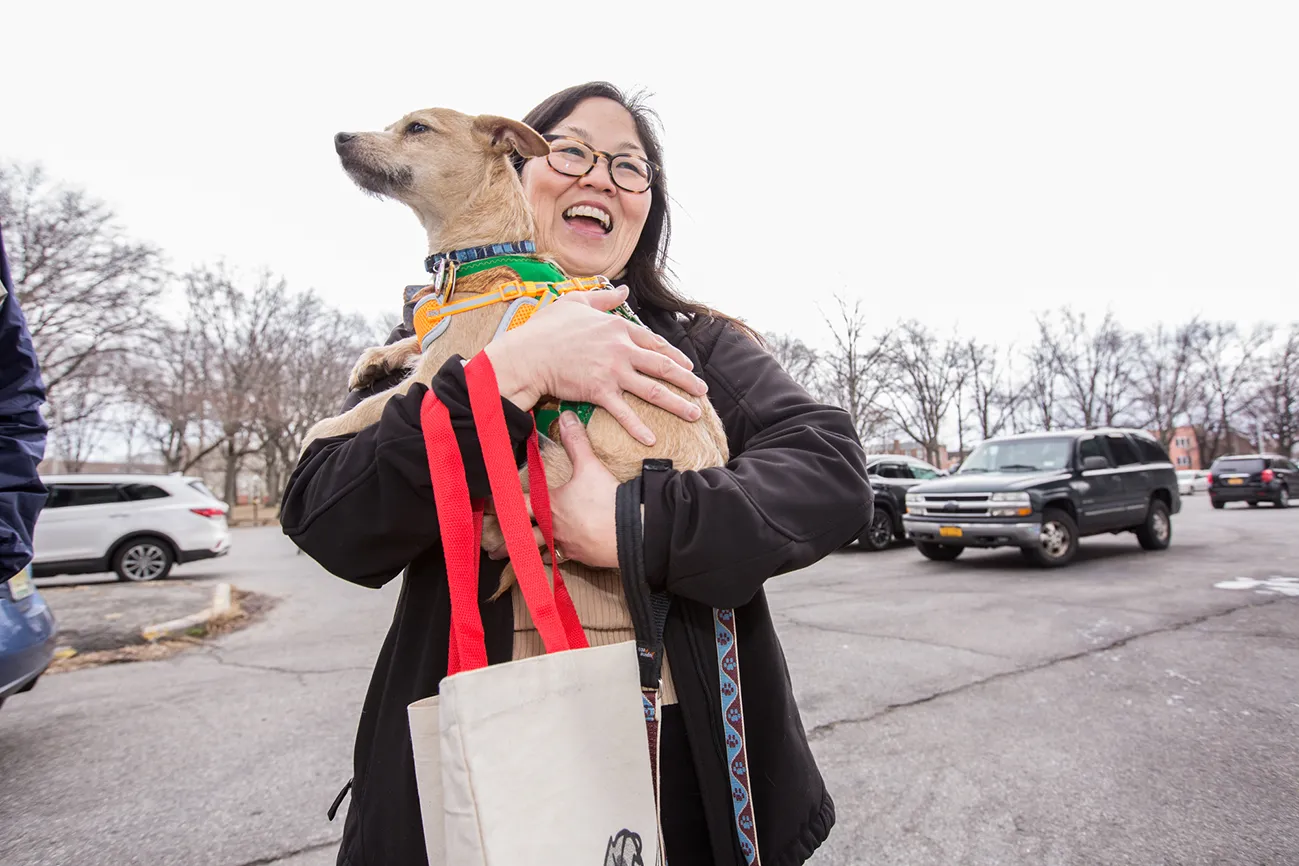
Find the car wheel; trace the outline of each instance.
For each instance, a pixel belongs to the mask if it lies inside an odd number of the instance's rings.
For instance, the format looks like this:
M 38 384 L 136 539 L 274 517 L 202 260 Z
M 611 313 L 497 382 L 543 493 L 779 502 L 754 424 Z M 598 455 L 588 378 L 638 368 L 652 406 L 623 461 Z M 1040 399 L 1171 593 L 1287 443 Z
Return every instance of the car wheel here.
M 163 540 L 151 536 L 132 540 L 121 547 L 114 558 L 113 569 L 120 580 L 130 582 L 144 582 L 162 579 L 168 575 L 174 563 L 174 559 L 170 546 Z
M 964 552 L 964 546 L 946 545 L 929 542 L 916 541 L 916 546 L 920 553 L 931 560 L 948 562 L 956 559 Z
M 1290 505 L 1290 495 L 1287 487 L 1282 486 L 1275 502 L 1275 506 L 1279 508 L 1288 508 Z
M 1076 556 L 1078 545 L 1078 531 L 1076 523 L 1067 512 L 1057 509 L 1049 509 L 1044 512 L 1038 545 L 1022 548 L 1026 557 L 1037 565 L 1045 568 L 1065 566 Z
M 1211 500 L 1211 503 L 1214 509 L 1218 509 L 1220 510 L 1224 508 L 1226 503 L 1221 501 Z
M 1156 499 L 1151 501 L 1145 523 L 1136 529 L 1137 538 L 1142 548 L 1146 550 L 1155 551 L 1167 549 L 1171 541 L 1171 520 L 1167 506 L 1162 500 Z
M 880 551 L 886 549 L 894 539 L 893 518 L 891 513 L 876 507 L 871 522 L 858 538 L 859 544 L 870 551 Z

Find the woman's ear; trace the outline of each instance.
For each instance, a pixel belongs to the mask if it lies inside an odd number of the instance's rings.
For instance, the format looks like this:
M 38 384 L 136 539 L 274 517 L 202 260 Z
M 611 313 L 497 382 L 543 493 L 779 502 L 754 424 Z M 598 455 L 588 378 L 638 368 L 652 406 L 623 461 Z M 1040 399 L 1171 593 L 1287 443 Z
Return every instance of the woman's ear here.
M 472 126 L 475 132 L 487 138 L 492 148 L 501 153 L 515 152 L 526 158 L 544 156 L 549 153 L 549 145 L 537 132 L 524 123 L 503 117 L 491 115 L 480 115 L 474 118 Z

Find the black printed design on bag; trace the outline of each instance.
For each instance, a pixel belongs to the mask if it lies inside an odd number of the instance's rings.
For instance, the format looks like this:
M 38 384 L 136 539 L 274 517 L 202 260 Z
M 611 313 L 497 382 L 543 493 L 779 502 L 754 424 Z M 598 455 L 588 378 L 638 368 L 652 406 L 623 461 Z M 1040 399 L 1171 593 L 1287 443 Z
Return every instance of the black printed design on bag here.
M 645 866 L 642 856 L 642 840 L 639 834 L 623 829 L 609 839 L 604 862 L 604 866 Z

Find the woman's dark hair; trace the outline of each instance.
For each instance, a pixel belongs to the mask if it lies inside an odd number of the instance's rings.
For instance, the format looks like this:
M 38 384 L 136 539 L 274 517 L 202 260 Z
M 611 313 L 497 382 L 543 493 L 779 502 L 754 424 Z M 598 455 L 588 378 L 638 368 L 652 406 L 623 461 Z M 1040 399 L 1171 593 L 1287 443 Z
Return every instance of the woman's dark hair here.
M 552 132 L 582 101 L 592 98 L 604 98 L 616 102 L 630 113 L 649 160 L 660 166 L 651 183 L 652 202 L 644 227 L 628 262 L 624 279 L 640 304 L 668 312 L 684 314 L 698 324 L 711 318 L 728 321 L 761 342 L 760 338 L 747 324 L 684 297 L 673 288 L 668 278 L 668 251 L 671 234 L 671 225 L 661 143 L 656 128 L 660 123 L 657 114 L 645 104 L 641 94 L 626 94 L 609 82 L 597 81 L 571 87 L 552 95 L 529 112 L 522 120 L 532 128 L 543 134 Z M 524 160 L 515 156 L 515 167 L 521 174 Z

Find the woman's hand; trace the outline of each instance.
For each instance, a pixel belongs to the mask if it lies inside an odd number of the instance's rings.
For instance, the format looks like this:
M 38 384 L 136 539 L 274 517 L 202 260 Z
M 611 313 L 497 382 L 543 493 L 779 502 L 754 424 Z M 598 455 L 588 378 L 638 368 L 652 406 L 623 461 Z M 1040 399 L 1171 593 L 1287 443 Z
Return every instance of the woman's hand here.
M 572 411 L 561 414 L 559 425 L 561 441 L 572 465 L 573 473 L 569 482 L 549 491 L 555 542 L 560 561 L 574 560 L 595 568 L 615 568 L 619 566 L 616 533 L 616 496 L 619 483 L 593 452 L 584 426 Z
M 692 362 L 663 338 L 616 315 L 607 314 L 627 298 L 627 288 L 571 293 L 535 313 L 525 327 L 517 327 L 489 343 L 485 350 L 491 362 L 503 397 L 529 412 L 543 396 L 593 403 L 605 409 L 635 438 L 648 446 L 655 444 L 654 435 L 623 398 L 624 390 L 691 422 L 701 415 L 698 407 L 663 385 L 665 381 L 690 394 L 703 397 L 708 387 L 691 372 Z

